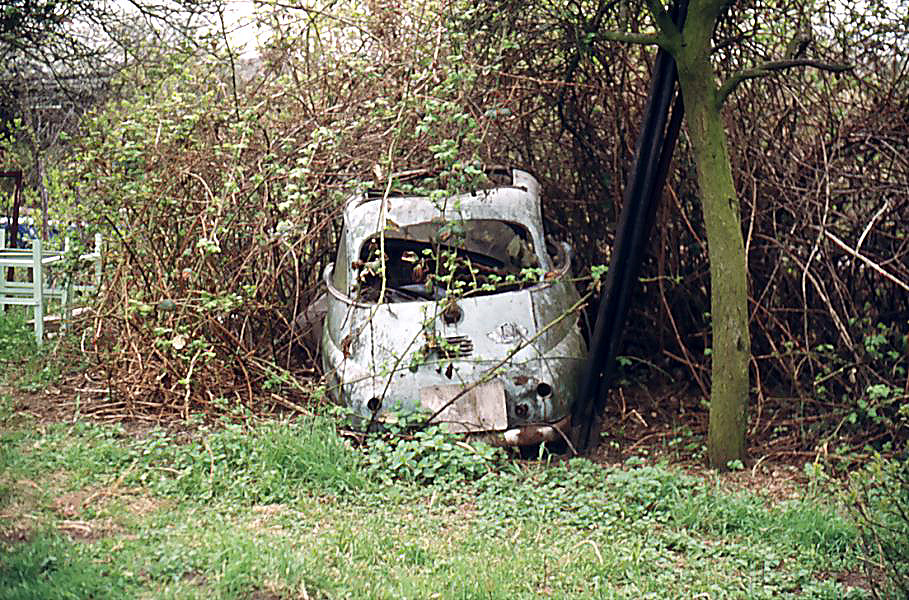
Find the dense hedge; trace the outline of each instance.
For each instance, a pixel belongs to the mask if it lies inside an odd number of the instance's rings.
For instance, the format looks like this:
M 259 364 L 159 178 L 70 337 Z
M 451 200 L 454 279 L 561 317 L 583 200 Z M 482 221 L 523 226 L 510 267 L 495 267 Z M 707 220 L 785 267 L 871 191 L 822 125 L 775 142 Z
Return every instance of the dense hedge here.
M 606 42 L 597 32 L 607 29 L 642 30 L 648 23 L 629 6 L 597 1 L 583 9 L 570 3 L 378 4 L 365 13 L 352 9 L 331 14 L 284 8 L 269 15 L 275 34 L 259 59 L 245 64 L 176 62 L 170 70 L 129 74 L 133 93 L 96 110 L 71 144 L 70 159 L 59 173 L 74 217 L 102 224 L 113 240 L 104 294 L 79 343 L 97 366 L 93 375 L 114 387 L 107 410 L 177 412 L 261 407 L 263 400 L 295 404 L 311 397 L 315 363 L 300 342 L 299 316 L 318 291 L 320 272 L 333 255 L 338 207 L 347 193 L 359 184 L 384 186 L 396 171 L 440 172 L 435 185 L 454 191 L 470 184 L 483 164 L 512 163 L 534 170 L 544 184 L 546 228 L 575 247 L 580 271 L 607 262 L 649 79 L 652 50 Z M 909 163 L 909 82 L 904 64 L 905 26 L 885 15 L 861 28 L 827 14 L 830 21 L 802 49 L 821 59 L 853 63 L 852 74 L 836 77 L 796 70 L 748 82 L 728 102 L 726 113 L 748 252 L 755 393 L 751 433 L 759 436 L 789 418 L 801 445 L 810 447 L 829 433 L 859 433 L 881 446 L 905 440 L 907 415 L 899 410 L 907 395 Z M 643 282 L 636 294 L 624 351 L 670 372 L 687 373 L 694 392 L 708 389 L 710 333 L 706 244 L 686 138 L 682 137 L 658 217 Z M 725 75 L 761 60 L 786 56 L 788 43 L 812 20 L 793 6 L 778 7 L 771 22 L 760 6 L 747 5 L 728 15 L 717 31 L 716 61 Z

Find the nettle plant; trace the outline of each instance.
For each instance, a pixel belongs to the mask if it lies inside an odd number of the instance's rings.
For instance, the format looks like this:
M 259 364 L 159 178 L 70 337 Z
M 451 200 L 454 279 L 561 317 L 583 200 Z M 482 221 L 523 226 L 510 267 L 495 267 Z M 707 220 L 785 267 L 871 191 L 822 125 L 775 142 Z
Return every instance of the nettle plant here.
M 365 455 L 368 474 L 387 484 L 397 481 L 404 481 L 422 484 L 435 484 L 448 485 L 459 482 L 477 480 L 501 467 L 506 459 L 505 451 L 480 442 L 466 442 L 454 438 L 438 425 L 426 427 L 420 416 L 401 411 L 393 411 L 386 420 L 384 432 L 374 435 L 368 444 Z

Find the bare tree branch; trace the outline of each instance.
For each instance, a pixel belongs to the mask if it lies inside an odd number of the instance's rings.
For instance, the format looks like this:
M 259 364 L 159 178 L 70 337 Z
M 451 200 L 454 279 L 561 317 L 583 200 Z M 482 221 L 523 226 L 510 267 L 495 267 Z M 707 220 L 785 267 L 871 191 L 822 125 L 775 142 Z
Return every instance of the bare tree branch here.
M 824 230 L 824 234 L 830 239 L 839 247 L 855 258 L 860 260 L 881 275 L 905 290 L 909 292 L 909 284 L 902 281 L 884 269 L 879 265 L 857 251 L 851 248 L 835 235 L 828 230 Z
M 739 44 L 753 36 L 754 32 L 750 31 L 748 32 L 744 32 L 734 36 L 721 40 L 714 45 L 711 50 L 711 53 L 714 54 L 723 49 Z
M 671 17 L 662 4 L 661 0 L 646 0 L 647 7 L 657 26 L 664 36 L 669 40 L 676 40 L 680 34 L 679 30 L 673 22 Z
M 746 80 L 768 76 L 774 72 L 797 67 L 812 67 L 820 70 L 837 73 L 845 72 L 853 69 L 851 65 L 828 63 L 811 59 L 785 59 L 787 60 L 770 61 L 753 68 L 740 71 L 730 76 L 722 85 L 718 91 L 717 98 L 718 105 L 722 105 L 726 99 L 740 84 Z
M 664 48 L 668 43 L 667 38 L 661 34 L 657 33 L 633 33 L 613 31 L 602 31 L 597 33 L 597 38 L 602 40 L 643 45 L 656 45 Z

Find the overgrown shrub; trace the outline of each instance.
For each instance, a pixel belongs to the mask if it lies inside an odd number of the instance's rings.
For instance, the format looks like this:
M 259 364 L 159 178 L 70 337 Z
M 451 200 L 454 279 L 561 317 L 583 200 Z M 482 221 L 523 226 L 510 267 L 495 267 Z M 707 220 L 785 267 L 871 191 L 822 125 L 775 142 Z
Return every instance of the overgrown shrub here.
M 890 460 L 877 456 L 860 471 L 852 475 L 847 497 L 848 505 L 859 527 L 865 552 L 865 567 L 869 581 L 874 582 L 873 591 L 876 598 L 909 597 L 909 461 L 906 457 Z
M 909 432 L 897 409 L 907 395 L 907 337 L 909 329 L 909 242 L 904 229 L 909 217 L 909 77 L 903 61 L 908 36 L 905 5 L 876 5 L 873 11 L 813 3 L 754 4 L 730 6 L 714 34 L 714 63 L 724 76 L 788 55 L 794 39 L 806 40 L 805 55 L 819 61 L 850 64 L 854 69 L 845 76 L 822 75 L 812 70 L 793 70 L 747 82 L 729 100 L 725 113 L 748 257 L 754 383 L 757 389 L 750 431 L 752 438 L 777 435 L 778 416 L 791 423 L 784 432 L 795 452 L 827 442 L 844 456 L 870 438 L 881 450 L 900 446 Z M 652 28 L 640 6 L 599 0 L 583 7 L 553 1 L 532 4 L 485 2 L 471 16 L 477 46 L 504 35 L 515 41 L 504 54 L 503 70 L 513 82 L 510 107 L 515 114 L 534 116 L 509 122 L 514 149 L 524 164 L 543 175 L 553 230 L 567 231 L 584 265 L 607 263 L 647 89 L 652 50 L 609 41 L 603 30 L 645 32 Z M 706 238 L 686 136 L 682 132 L 639 288 L 634 293 L 622 353 L 645 358 L 669 370 L 686 370 L 697 394 L 709 391 L 710 309 Z M 886 339 L 870 351 L 867 342 L 882 338 Z
M 170 72 L 150 74 L 134 95 L 108 105 L 88 118 L 65 167 L 70 214 L 107 230 L 108 247 L 105 284 L 93 315 L 82 323 L 79 351 L 87 353 L 96 365 L 89 375 L 108 396 L 94 410 L 110 415 L 146 412 L 187 416 L 198 409 L 220 414 L 238 405 L 257 410 L 275 403 L 295 409 L 311 398 L 314 360 L 304 341 L 306 307 L 317 297 L 324 267 L 334 259 L 335 218 L 345 198 L 358 187 L 396 185 L 396 171 L 434 175 L 433 184 L 449 191 L 462 190 L 497 147 L 487 136 L 497 101 L 495 54 L 482 63 L 463 44 L 466 33 L 447 28 L 447 17 L 419 11 L 416 4 L 404 19 L 391 19 L 380 33 L 375 15 L 312 14 L 304 27 L 275 25 L 273 40 L 256 62 L 231 74 L 222 63 L 174 65 Z

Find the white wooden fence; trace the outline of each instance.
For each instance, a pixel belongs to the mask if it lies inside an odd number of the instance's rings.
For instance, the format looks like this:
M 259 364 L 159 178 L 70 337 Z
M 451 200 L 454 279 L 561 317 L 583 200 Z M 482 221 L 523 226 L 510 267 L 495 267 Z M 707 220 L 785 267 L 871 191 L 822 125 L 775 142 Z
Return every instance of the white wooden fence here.
M 9 305 L 33 306 L 35 338 L 39 345 L 43 344 L 46 306 L 47 299 L 60 299 L 62 308 L 61 325 L 65 327 L 72 317 L 72 307 L 76 292 L 96 291 L 100 285 L 101 275 L 101 252 L 102 242 L 100 233 L 95 235 L 93 252 L 81 255 L 78 260 L 92 263 L 94 267 L 93 285 L 76 285 L 68 276 L 64 281 L 62 287 L 48 287 L 46 280 L 46 268 L 56 263 L 61 263 L 70 247 L 69 239 L 65 240 L 64 251 L 43 251 L 41 239 L 32 240 L 32 249 L 6 248 L 6 240 L 5 231 L 0 238 L 0 310 Z M 31 281 L 6 281 L 9 267 L 16 269 L 31 269 Z

